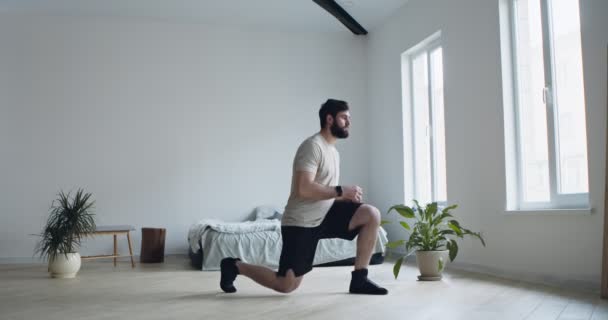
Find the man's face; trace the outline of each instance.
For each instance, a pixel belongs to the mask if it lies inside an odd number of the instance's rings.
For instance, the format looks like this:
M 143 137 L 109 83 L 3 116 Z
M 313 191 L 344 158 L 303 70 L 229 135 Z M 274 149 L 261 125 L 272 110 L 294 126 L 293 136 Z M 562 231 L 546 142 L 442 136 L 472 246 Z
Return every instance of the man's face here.
M 331 126 L 330 125 L 330 130 L 333 136 L 340 139 L 344 139 L 348 137 L 349 133 L 350 119 L 351 119 L 349 111 L 342 111 L 337 114 Z

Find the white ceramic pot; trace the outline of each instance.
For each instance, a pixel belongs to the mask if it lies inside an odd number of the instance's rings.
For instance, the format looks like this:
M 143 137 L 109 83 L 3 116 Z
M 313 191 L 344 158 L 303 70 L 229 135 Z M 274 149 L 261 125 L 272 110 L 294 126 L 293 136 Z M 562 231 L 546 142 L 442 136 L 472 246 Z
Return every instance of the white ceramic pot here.
M 56 278 L 74 278 L 79 270 L 81 266 L 81 257 L 79 253 L 70 253 L 66 254 L 60 253 L 55 257 L 56 258 L 49 261 L 49 270 L 51 277 Z
M 449 250 L 443 250 L 441 251 L 416 251 L 416 259 L 420 274 L 418 277 L 419 280 L 427 280 L 431 281 L 436 280 L 440 280 L 442 277 L 442 272 L 446 264 L 449 260 Z

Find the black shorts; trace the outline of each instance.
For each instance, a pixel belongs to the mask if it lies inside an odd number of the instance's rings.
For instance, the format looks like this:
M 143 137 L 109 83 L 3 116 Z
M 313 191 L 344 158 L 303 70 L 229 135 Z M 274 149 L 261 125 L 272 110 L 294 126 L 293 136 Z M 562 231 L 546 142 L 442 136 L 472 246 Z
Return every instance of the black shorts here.
M 335 201 L 322 222 L 319 226 L 315 227 L 281 226 L 282 242 L 283 243 L 277 275 L 284 277 L 289 269 L 292 269 L 297 278 L 312 270 L 313 262 L 318 241 L 327 238 L 339 238 L 347 240 L 353 240 L 359 232 L 359 228 L 351 231 L 348 230 L 350 222 L 356 211 L 362 204 L 348 201 Z

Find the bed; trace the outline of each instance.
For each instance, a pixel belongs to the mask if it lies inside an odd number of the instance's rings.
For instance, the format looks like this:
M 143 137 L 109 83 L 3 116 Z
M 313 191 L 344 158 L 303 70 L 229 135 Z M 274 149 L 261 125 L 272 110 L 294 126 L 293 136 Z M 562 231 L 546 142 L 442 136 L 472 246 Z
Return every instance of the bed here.
M 188 231 L 189 253 L 192 267 L 206 271 L 219 270 L 220 260 L 226 257 L 238 257 L 245 262 L 277 269 L 282 245 L 280 226 L 281 212 L 274 208 L 265 206 L 256 208 L 249 220 L 242 222 L 226 222 L 216 219 L 205 219 L 193 224 Z M 319 266 L 353 265 L 356 251 L 356 238 L 352 241 L 340 239 L 323 239 L 319 241 L 313 264 Z M 372 264 L 379 264 L 383 262 L 385 247 L 387 242 L 386 231 L 380 227 L 373 256 L 370 262 Z

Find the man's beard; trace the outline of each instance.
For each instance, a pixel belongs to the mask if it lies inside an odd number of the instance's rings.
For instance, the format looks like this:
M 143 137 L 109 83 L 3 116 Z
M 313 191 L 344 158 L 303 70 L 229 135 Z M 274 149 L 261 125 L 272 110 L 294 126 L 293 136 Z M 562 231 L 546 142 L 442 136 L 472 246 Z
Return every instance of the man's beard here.
M 347 129 L 337 126 L 336 122 L 335 122 L 330 126 L 330 130 L 333 136 L 340 139 L 344 139 L 348 137 L 349 135 L 349 133 Z

